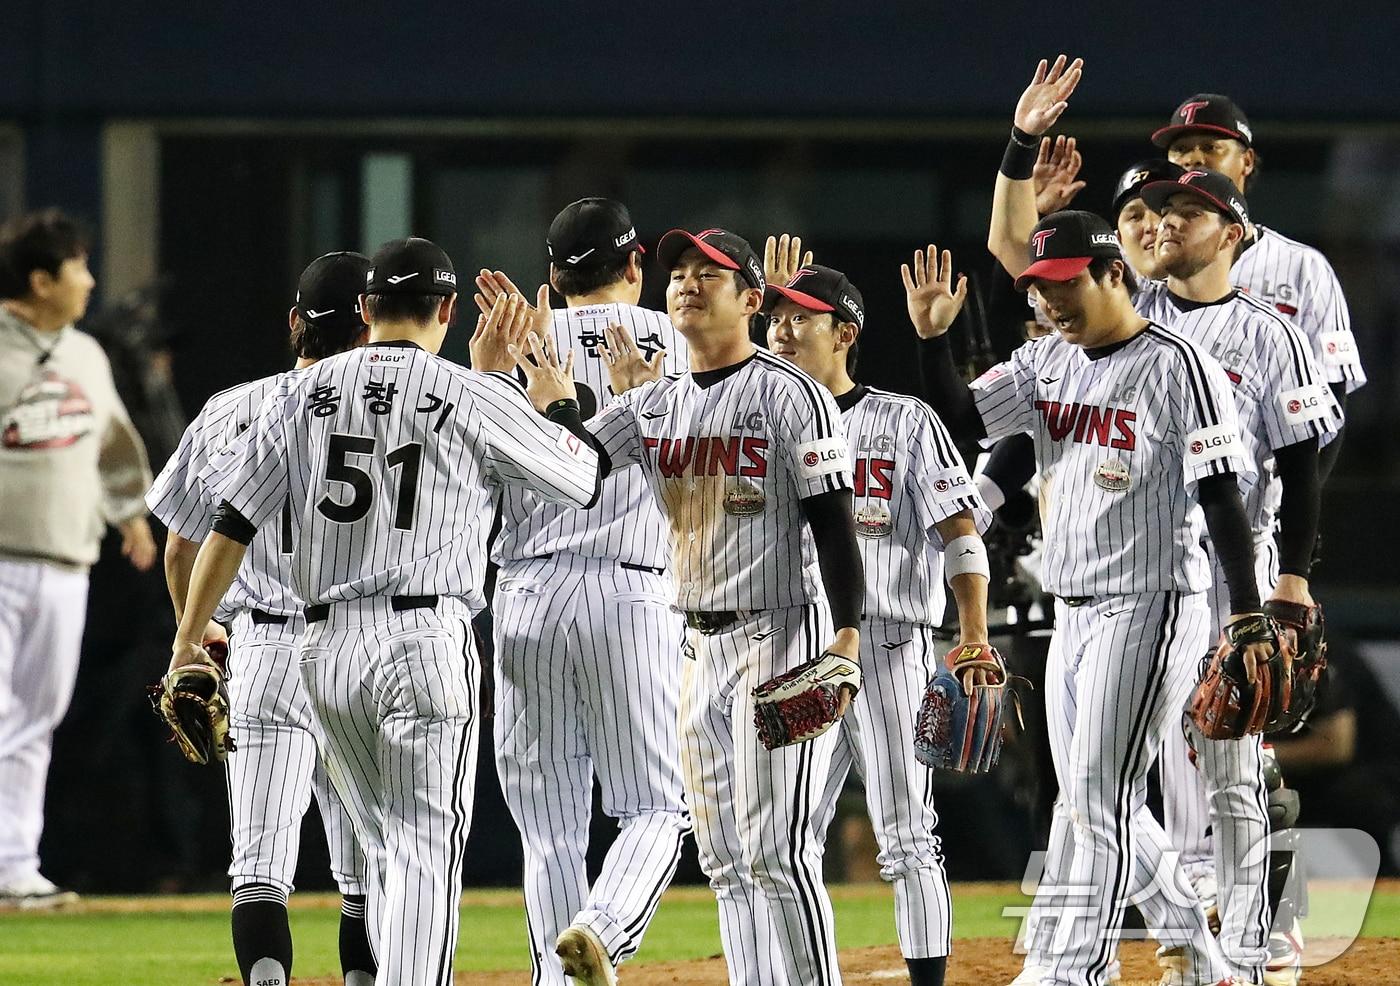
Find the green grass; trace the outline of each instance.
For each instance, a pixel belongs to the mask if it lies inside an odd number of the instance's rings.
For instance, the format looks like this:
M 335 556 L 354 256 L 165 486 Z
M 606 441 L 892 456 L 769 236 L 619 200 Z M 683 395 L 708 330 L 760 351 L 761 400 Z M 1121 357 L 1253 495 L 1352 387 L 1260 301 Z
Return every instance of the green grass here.
M 93 899 L 83 911 L 49 914 L 0 913 L 0 982 L 10 986 L 109 986 L 116 981 L 146 986 L 199 986 L 238 979 L 229 939 L 226 897 Z M 526 969 L 523 912 L 518 895 L 509 891 L 473 891 L 465 896 L 456 968 L 462 971 Z M 716 955 L 720 949 L 714 902 L 704 888 L 678 888 L 667 894 L 636 961 L 672 961 Z M 892 896 L 885 885 L 853 885 L 832 888 L 842 949 L 894 943 Z M 336 940 L 338 913 L 334 897 L 296 899 L 292 913 L 297 978 L 337 975 Z M 1004 906 L 1023 906 L 1029 901 L 1008 885 L 959 885 L 954 889 L 955 927 L 959 937 L 1011 937 L 1018 920 L 1000 916 Z M 1400 926 L 1400 885 L 1391 884 L 1378 891 L 1370 905 L 1363 935 L 1393 935 Z

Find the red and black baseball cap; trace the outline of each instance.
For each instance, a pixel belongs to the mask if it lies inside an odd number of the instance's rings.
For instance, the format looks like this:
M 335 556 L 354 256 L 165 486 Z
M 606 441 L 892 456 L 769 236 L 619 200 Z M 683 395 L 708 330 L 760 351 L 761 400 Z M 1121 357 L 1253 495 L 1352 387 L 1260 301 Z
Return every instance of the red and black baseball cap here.
M 781 298 L 785 298 L 808 310 L 835 314 L 841 322 L 853 323 L 863 329 L 864 315 L 863 297 L 843 272 L 822 265 L 810 264 L 800 268 L 784 286 L 769 284 L 765 291 L 764 308 L 771 308 Z
M 1102 217 L 1090 212 L 1078 210 L 1063 210 L 1044 217 L 1035 227 L 1028 244 L 1029 265 L 1015 281 L 1017 290 L 1027 290 L 1035 280 L 1068 281 L 1087 268 L 1094 258 L 1123 259 L 1117 234 Z
M 1172 195 L 1183 193 L 1192 194 L 1226 216 L 1229 221 L 1249 228 L 1247 203 L 1232 180 L 1220 172 L 1208 169 L 1191 169 L 1183 171 L 1174 181 L 1158 181 L 1147 184 L 1141 191 L 1141 196 L 1146 204 L 1159 214 Z
M 359 294 L 364 293 L 370 260 L 361 254 L 352 252 L 333 252 L 317 258 L 308 265 L 299 278 L 296 299 L 296 312 L 305 322 L 317 326 L 356 327 L 365 324 L 359 305 Z
M 569 269 L 598 267 L 633 252 L 644 252 L 628 209 L 623 203 L 608 198 L 588 197 L 573 202 L 560 211 L 551 224 L 547 237 L 547 247 L 551 262 L 555 267 Z
M 1175 181 L 1182 173 L 1182 168 L 1162 158 L 1153 158 L 1137 162 L 1124 171 L 1117 182 L 1114 190 L 1110 215 L 1116 220 L 1128 203 L 1141 197 L 1141 189 L 1148 184 L 1157 181 Z
M 692 246 L 721 267 L 737 271 L 750 286 L 763 292 L 766 286 L 762 262 L 746 240 L 734 233 L 718 228 L 712 228 L 694 234 L 682 229 L 674 229 L 663 235 L 657 245 L 657 259 L 664 270 L 670 271 L 684 252 Z
M 1224 95 L 1211 93 L 1201 93 L 1189 97 L 1176 108 L 1168 125 L 1155 131 L 1150 138 L 1153 144 L 1163 149 L 1168 148 L 1174 139 L 1184 133 L 1199 132 L 1213 133 L 1239 140 L 1247 147 L 1252 145 L 1252 131 L 1246 117 L 1230 98 Z
M 455 270 L 449 257 L 438 245 L 424 238 L 413 237 L 387 242 L 378 249 L 371 259 L 365 282 L 365 294 L 409 294 L 450 296 L 458 293 Z

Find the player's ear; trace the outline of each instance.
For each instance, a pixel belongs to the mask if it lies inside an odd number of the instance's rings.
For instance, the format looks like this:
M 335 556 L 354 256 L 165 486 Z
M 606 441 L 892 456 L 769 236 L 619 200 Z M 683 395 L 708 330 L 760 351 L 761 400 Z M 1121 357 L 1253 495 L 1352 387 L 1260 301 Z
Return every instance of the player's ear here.
M 627 262 L 624 271 L 624 277 L 629 284 L 639 284 L 642 280 L 641 252 L 637 251 L 633 251 L 629 253 Z
M 559 290 L 557 282 L 557 268 L 551 263 L 549 267 L 548 278 L 549 285 L 557 292 L 562 295 L 562 292 Z
M 440 305 L 437 315 L 439 324 L 449 327 L 455 323 L 457 312 L 458 295 L 454 293 L 450 296 L 444 299 Z
M 1257 156 L 1254 147 L 1247 147 L 1244 151 L 1242 157 L 1242 168 L 1245 181 L 1254 173 L 1257 163 Z
M 360 312 L 366 324 L 371 323 L 371 318 L 367 301 L 368 295 L 361 293 L 358 297 L 358 303 Z
M 297 309 L 295 305 L 289 309 L 288 320 L 289 330 L 295 331 L 295 329 L 297 318 Z
M 744 292 L 745 297 L 744 306 L 744 312 L 746 316 L 752 316 L 760 311 L 763 304 L 764 292 L 756 288 L 747 288 Z

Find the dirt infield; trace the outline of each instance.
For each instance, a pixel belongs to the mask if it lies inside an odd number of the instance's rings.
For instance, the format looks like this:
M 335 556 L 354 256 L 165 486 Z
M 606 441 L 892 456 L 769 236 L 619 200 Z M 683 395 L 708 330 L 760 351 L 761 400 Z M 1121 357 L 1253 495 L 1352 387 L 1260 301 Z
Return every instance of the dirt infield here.
M 1400 938 L 1370 938 L 1357 941 L 1339 960 L 1307 971 L 1303 980 L 1306 986 L 1365 986 L 1400 981 Z M 1012 954 L 1006 938 L 957 940 L 946 986 L 1001 986 L 1011 980 L 1020 969 L 1020 957 Z M 717 958 L 672 964 L 624 965 L 620 976 L 621 986 L 724 986 L 727 982 L 723 958 Z M 888 946 L 842 952 L 841 963 L 844 981 L 851 984 L 908 982 L 897 948 Z M 1123 946 L 1124 972 L 1123 986 L 1158 986 L 1159 972 L 1150 943 L 1133 942 Z M 455 982 L 460 986 L 521 986 L 529 981 L 527 972 L 457 974 Z M 308 986 L 338 986 L 335 980 L 298 980 Z

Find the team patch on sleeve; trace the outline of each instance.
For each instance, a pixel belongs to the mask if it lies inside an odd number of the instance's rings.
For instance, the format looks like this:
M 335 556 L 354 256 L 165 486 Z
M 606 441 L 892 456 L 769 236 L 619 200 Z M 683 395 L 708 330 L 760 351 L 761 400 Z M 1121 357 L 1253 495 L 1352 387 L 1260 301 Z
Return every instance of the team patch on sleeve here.
M 1327 416 L 1331 402 L 1330 395 L 1325 385 L 1318 383 L 1305 385 L 1281 393 L 1278 398 L 1283 411 L 1284 420 L 1291 425 L 1301 424 Z
M 844 438 L 834 437 L 805 443 L 799 446 L 796 451 L 799 478 L 807 480 L 834 473 L 844 472 L 849 473 L 851 469 L 847 444 Z
M 1008 373 L 1009 369 L 1004 362 L 991 367 L 974 380 L 969 386 L 974 389 L 984 389 Z
M 941 470 L 925 477 L 926 484 L 936 500 L 956 499 L 971 496 L 973 486 L 965 470 L 958 468 Z
M 1236 428 L 1229 425 L 1215 425 L 1191 432 L 1187 437 L 1184 463 L 1187 467 L 1231 457 L 1244 457 L 1243 445 Z
M 1318 334 L 1318 338 L 1322 351 L 1324 364 L 1328 366 L 1342 366 L 1357 365 L 1359 360 L 1354 337 L 1349 331 L 1334 330 Z
M 569 431 L 561 428 L 560 433 L 555 442 L 556 446 L 572 458 L 577 459 L 582 458 L 585 445 L 580 438 Z

